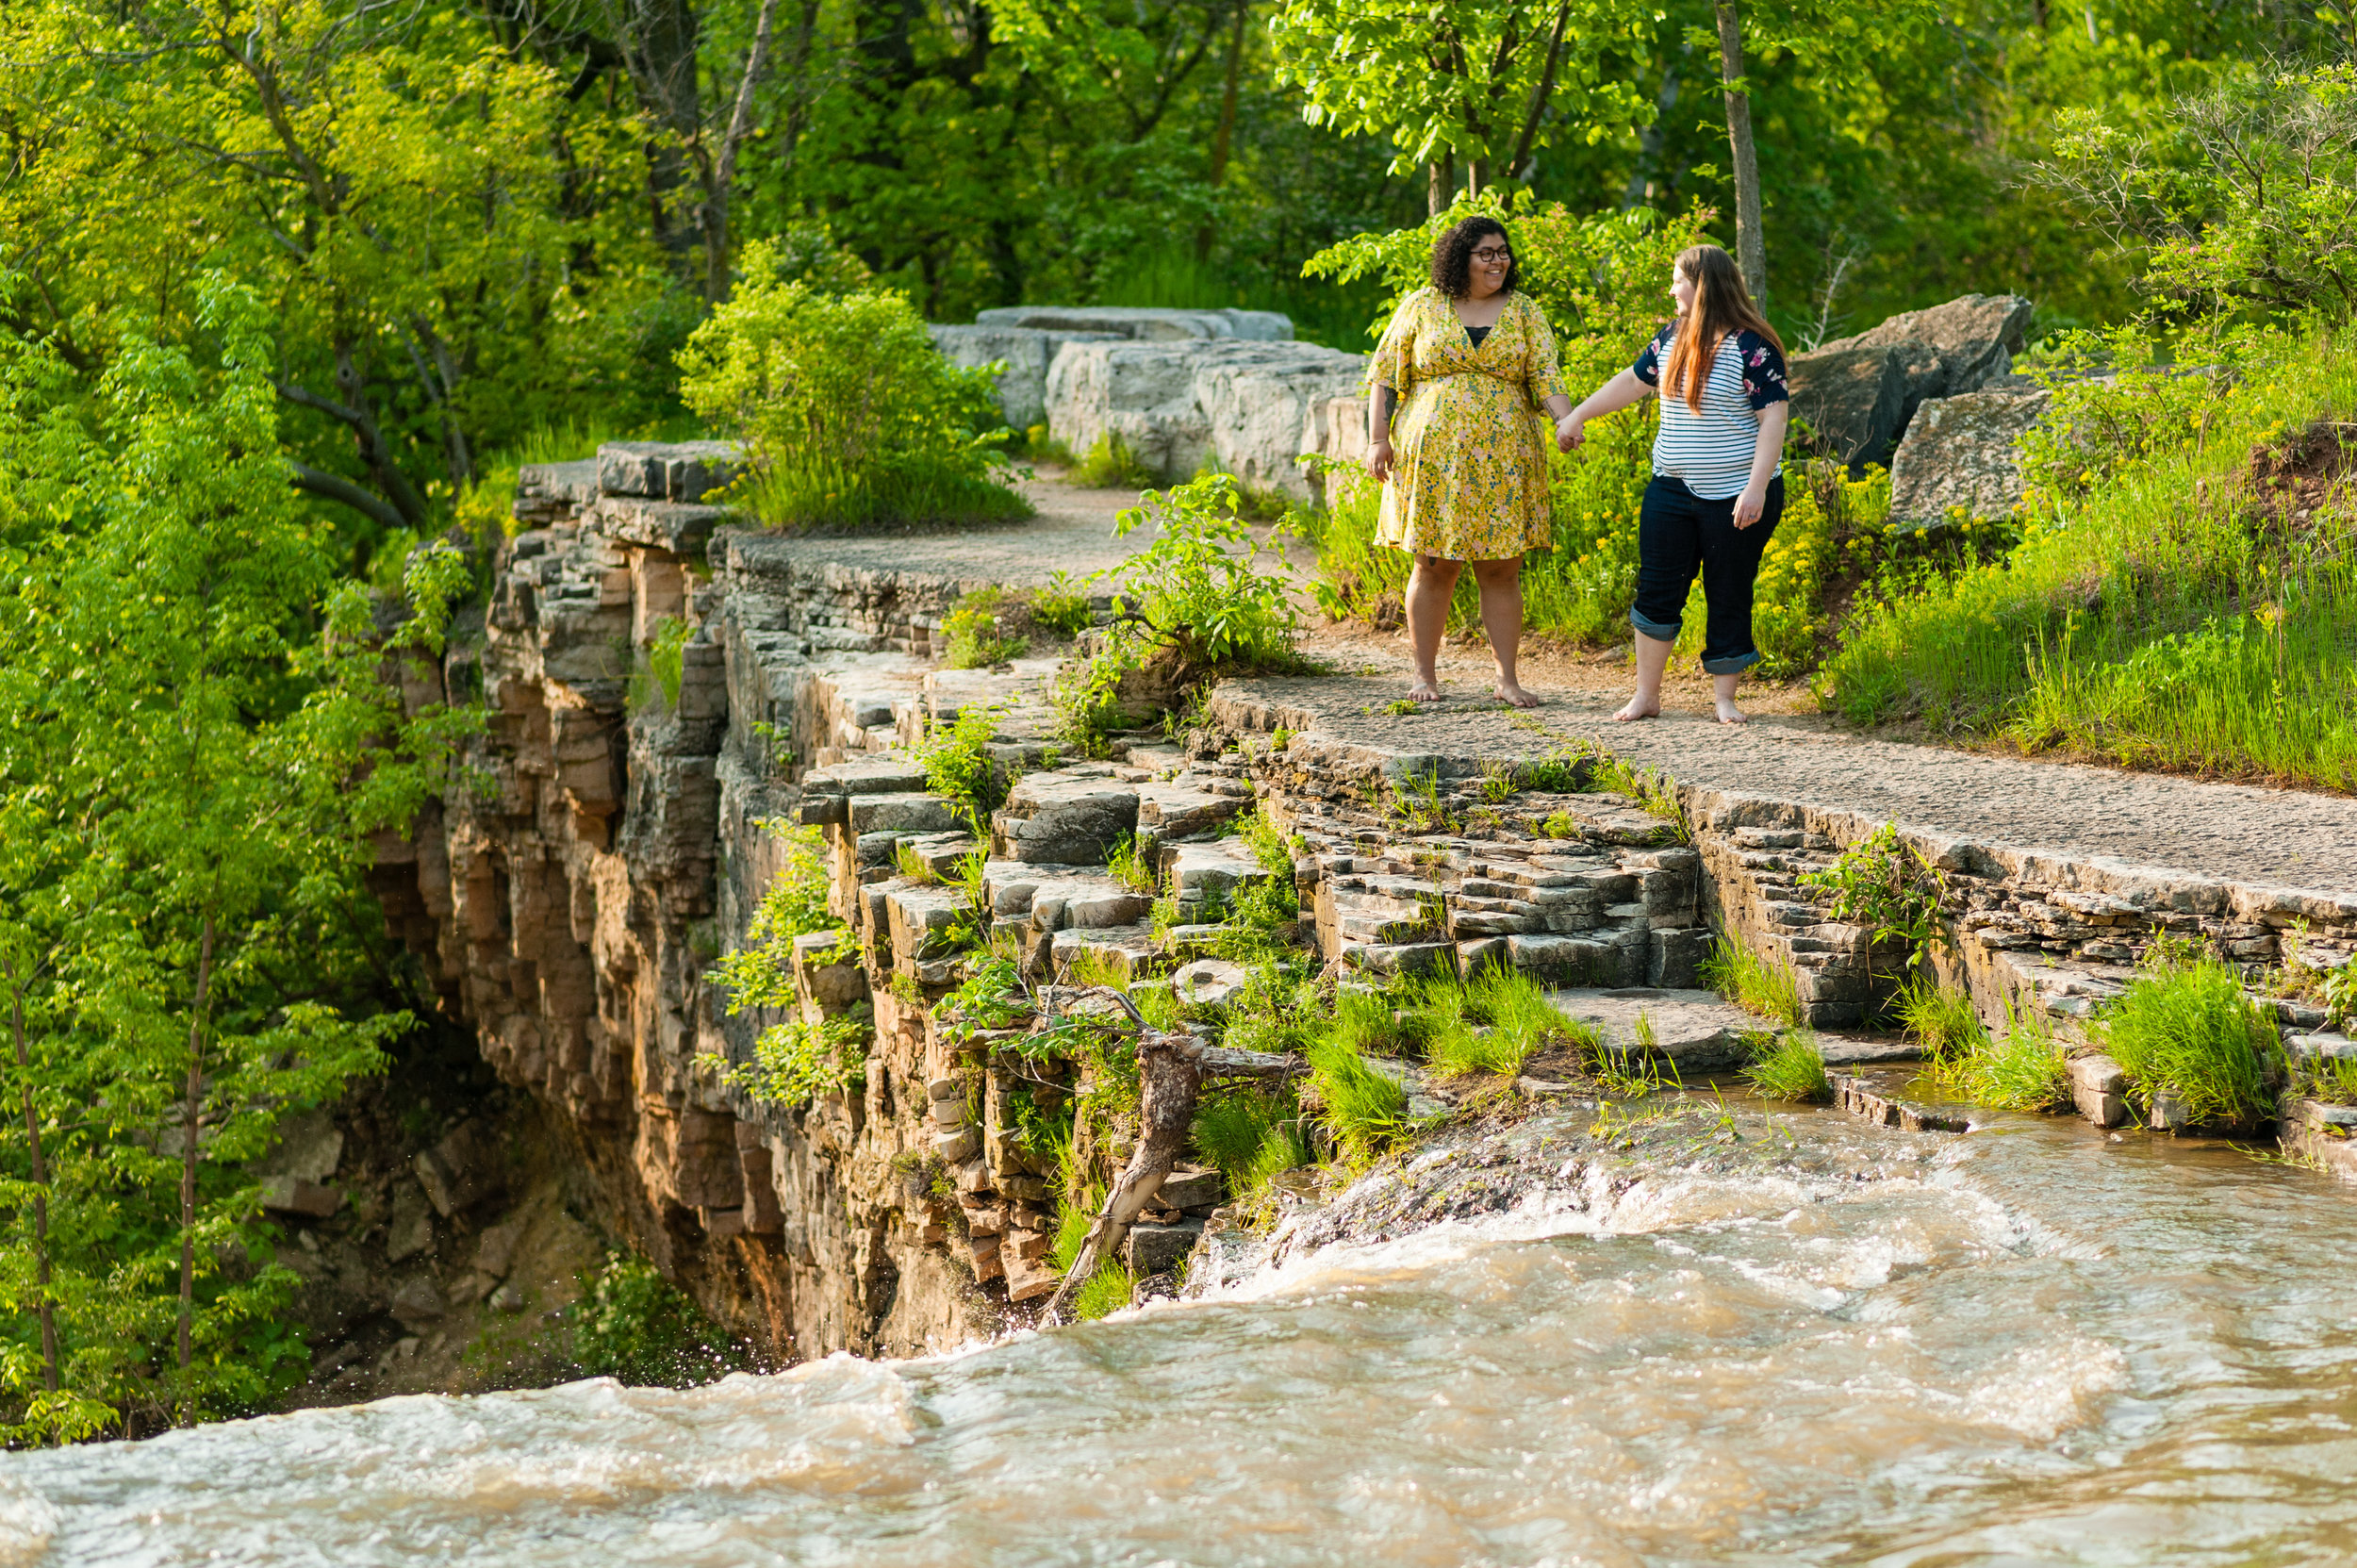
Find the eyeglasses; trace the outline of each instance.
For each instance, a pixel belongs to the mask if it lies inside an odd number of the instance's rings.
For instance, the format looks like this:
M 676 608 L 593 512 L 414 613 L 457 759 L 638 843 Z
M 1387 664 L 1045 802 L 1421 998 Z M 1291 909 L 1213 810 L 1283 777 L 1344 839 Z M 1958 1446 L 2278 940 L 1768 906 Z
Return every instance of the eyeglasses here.
M 1487 263 L 1497 263 L 1510 261 L 1512 253 L 1508 249 L 1496 247 L 1485 247 L 1472 251 L 1471 255 L 1474 259 Z

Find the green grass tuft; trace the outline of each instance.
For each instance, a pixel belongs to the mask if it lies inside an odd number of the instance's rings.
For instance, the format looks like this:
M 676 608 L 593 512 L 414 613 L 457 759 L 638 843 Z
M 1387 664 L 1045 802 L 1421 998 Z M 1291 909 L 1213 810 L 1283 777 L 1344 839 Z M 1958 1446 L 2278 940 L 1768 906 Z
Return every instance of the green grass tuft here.
M 2069 1105 L 2071 1096 L 2065 1051 L 2041 1010 L 2018 1011 L 2008 1000 L 2006 1028 L 1996 1033 L 1980 1028 L 1975 1015 L 1970 1032 L 1962 1029 L 1953 1002 L 1936 1004 L 1958 1031 L 1947 1037 L 1960 1041 L 1934 1058 L 1926 1076 L 1975 1102 L 2000 1109 L 2028 1112 L 2053 1111 Z
M 1116 1259 L 1107 1258 L 1073 1296 L 1073 1305 L 1076 1315 L 1083 1321 L 1099 1319 L 1130 1306 L 1135 1287 L 1135 1279 L 1127 1267 Z
M 1825 1103 L 1834 1098 L 1820 1047 L 1812 1031 L 1795 1030 L 1781 1036 L 1763 1032 L 1751 1036 L 1752 1060 L 1742 1072 L 1755 1092 L 1767 1098 L 1804 1103 Z
M 1922 1045 L 1928 1057 L 1937 1062 L 1966 1059 L 1985 1048 L 1987 1035 L 1969 993 L 1957 987 L 1942 986 L 1919 975 L 1903 987 L 1895 999 L 1895 1008 L 1905 1031 Z
M 1356 1164 L 1369 1164 L 1411 1129 L 1405 1085 L 1371 1066 L 1358 1051 L 1335 1036 L 1313 1038 L 1305 1049 L 1312 1085 L 1323 1107 L 1321 1120 L 1347 1159 Z
M 2189 945 L 2156 943 L 2143 973 L 2133 981 L 2103 1024 L 2107 1049 L 2126 1074 L 2134 1098 L 2149 1107 L 2154 1095 L 2167 1092 L 2183 1102 L 2195 1124 L 2241 1122 L 2272 1116 L 2274 1106 L 2266 1082 L 2268 1060 L 2281 1048 L 2274 1026 L 2244 990 L 2235 971 L 2215 956 L 2191 950 Z
M 1732 933 L 1721 931 L 1710 953 L 1699 967 L 1703 982 L 1738 1006 L 1789 1028 L 1801 1028 L 1807 1022 L 1795 974 L 1788 968 L 1755 951 Z

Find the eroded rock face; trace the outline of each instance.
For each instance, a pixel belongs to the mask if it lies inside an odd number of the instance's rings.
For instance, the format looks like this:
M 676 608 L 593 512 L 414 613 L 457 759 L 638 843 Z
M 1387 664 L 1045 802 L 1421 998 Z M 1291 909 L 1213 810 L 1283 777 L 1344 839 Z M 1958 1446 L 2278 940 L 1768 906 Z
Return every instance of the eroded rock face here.
M 1893 520 L 1924 528 L 1959 515 L 1975 520 L 2009 518 L 2019 509 L 2024 487 L 2017 449 L 2021 437 L 2044 415 L 2051 399 L 2044 390 L 2034 388 L 1975 392 L 1926 401 L 1909 428 L 1891 464 Z

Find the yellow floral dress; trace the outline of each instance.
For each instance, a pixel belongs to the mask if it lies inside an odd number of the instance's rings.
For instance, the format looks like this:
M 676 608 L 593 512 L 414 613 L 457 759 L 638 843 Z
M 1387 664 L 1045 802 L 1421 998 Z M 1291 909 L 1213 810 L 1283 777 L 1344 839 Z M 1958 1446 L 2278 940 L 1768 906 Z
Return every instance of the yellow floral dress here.
M 1446 295 L 1427 286 L 1401 302 L 1375 354 L 1371 385 L 1391 388 L 1399 396 L 1393 427 L 1394 466 L 1381 500 L 1377 543 L 1457 562 L 1512 559 L 1552 544 L 1552 513 L 1539 413 L 1546 397 L 1564 393 L 1553 334 L 1536 302 L 1520 292 L 1508 296 L 1505 311 L 1476 349 Z

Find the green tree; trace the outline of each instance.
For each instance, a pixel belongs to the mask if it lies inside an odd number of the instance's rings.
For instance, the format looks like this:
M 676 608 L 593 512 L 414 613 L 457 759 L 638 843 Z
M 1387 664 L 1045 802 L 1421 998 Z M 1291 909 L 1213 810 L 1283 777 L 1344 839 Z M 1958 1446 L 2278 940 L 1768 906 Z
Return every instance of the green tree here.
M 371 831 L 403 824 L 444 776 L 453 742 L 472 716 L 437 707 L 406 720 L 384 661 L 431 655 L 464 568 L 446 548 L 412 557 L 413 612 L 382 646 L 366 595 L 336 585 L 332 538 L 285 483 L 264 311 L 251 294 L 200 279 L 196 326 L 218 345 L 210 363 L 129 332 L 87 398 L 53 350 L 16 347 L 0 380 L 0 535 L 11 583 L 0 610 L 0 979 L 9 1009 L 12 1119 L 0 1145 L 0 1402 L 19 1441 L 52 1441 L 256 1408 L 299 1376 L 305 1352 L 282 1314 L 296 1279 L 273 1262 L 249 1163 L 269 1149 L 283 1114 L 333 1097 L 411 1022 L 398 1011 L 351 1016 L 330 1001 L 339 949 L 347 949 Z

